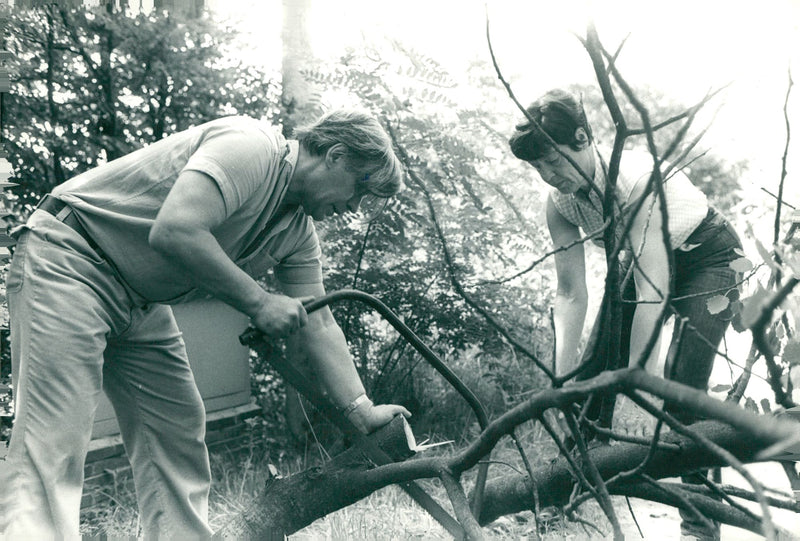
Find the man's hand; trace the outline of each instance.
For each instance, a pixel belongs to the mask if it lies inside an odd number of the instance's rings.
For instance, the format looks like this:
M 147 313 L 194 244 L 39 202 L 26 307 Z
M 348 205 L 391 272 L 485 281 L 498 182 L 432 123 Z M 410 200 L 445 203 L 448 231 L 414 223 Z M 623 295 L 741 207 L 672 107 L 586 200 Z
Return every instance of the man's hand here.
M 269 336 L 275 338 L 285 336 L 293 333 L 306 325 L 308 321 L 308 316 L 303 305 L 303 299 L 294 298 L 286 296 L 266 293 L 266 301 L 261 303 L 255 315 L 251 318 L 254 326 Z
M 367 400 L 352 412 L 348 415 L 348 419 L 364 434 L 368 434 L 390 422 L 397 415 L 402 415 L 407 418 L 411 418 L 411 414 L 404 406 L 391 404 L 374 405 L 371 400 Z

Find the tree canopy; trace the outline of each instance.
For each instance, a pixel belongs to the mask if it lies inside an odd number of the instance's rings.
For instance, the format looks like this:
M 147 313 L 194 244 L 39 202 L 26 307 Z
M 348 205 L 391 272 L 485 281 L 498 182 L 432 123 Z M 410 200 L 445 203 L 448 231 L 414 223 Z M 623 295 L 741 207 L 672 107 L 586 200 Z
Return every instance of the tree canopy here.
M 420 414 L 415 422 L 422 431 L 437 430 L 474 444 L 445 465 L 460 472 L 471 467 L 503 436 L 528 419 L 545 424 L 544 411 L 552 407 L 572 416 L 570 406 L 595 394 L 639 389 L 681 400 L 736 425 L 736 434 L 711 426 L 712 445 L 732 446 L 756 431 L 764 444 L 786 443 L 787 424 L 771 423 L 760 432 L 753 415 L 736 418 L 734 412 L 746 389 L 745 375 L 730 389 L 729 409 L 719 410 L 705 398 L 665 384 L 663 389 L 634 370 L 610 373 L 571 388 L 548 373 L 553 347 L 549 307 L 553 297 L 551 242 L 545 232 L 542 208 L 543 187 L 532 168 L 510 157 L 506 140 L 519 112 L 509 114 L 508 97 L 489 63 L 475 62 L 463 81 L 449 74 L 435 59 L 403 42 L 385 41 L 347 52 L 337 63 L 307 66 L 301 73 L 314 85 L 313 105 L 350 105 L 368 109 L 384 124 L 407 171 L 406 187 L 376 219 L 366 223 L 361 216 L 343 216 L 320 225 L 327 289 L 359 288 L 378 297 L 473 386 L 497 422 L 486 432 L 473 425 L 451 389 L 366 307 L 350 304 L 334 307 L 368 389 L 377 401 L 401 401 Z M 7 151 L 19 186 L 14 192 L 15 222 L 25 217 L 38 197 L 70 177 L 168 135 L 222 115 L 245 114 L 277 124 L 288 122 L 286 107 L 281 108 L 279 75 L 235 59 L 235 31 L 218 27 L 205 17 L 175 18 L 165 14 L 132 14 L 106 9 L 82 10 L 51 3 L 39 9 L 12 12 L 7 47 L 13 54 L 14 89 L 4 102 Z M 673 119 L 650 133 L 662 149 L 677 141 L 677 162 L 718 207 L 729 211 L 739 203 L 739 178 L 747 163 L 730 161 L 694 146 L 683 130 L 695 106 L 674 103 L 650 89 L 627 89 L 608 64 L 604 82 L 628 97 L 619 111 L 609 110 L 609 97 L 593 86 L 577 87 L 598 139 L 609 144 L 619 135 L 619 114 L 636 120 L 642 104 L 655 123 Z M 764 356 L 777 403 L 790 408 L 797 343 L 793 333 L 796 301 L 789 299 L 798 263 L 791 245 L 761 251 L 770 275 L 752 299 L 738 306 L 742 319 L 739 329 L 751 328 L 755 337 L 751 360 Z M 558 474 L 596 497 L 613 523 L 613 511 L 605 508 L 608 493 L 595 464 L 637 468 L 638 461 L 652 459 L 658 447 L 657 435 L 647 453 L 636 454 L 636 461 L 623 463 L 580 449 L 587 473 L 564 457 Z M 490 508 L 478 521 L 516 510 L 529 485 L 523 475 L 494 482 Z M 693 446 L 703 465 L 717 465 L 717 448 L 673 425 L 677 435 L 667 443 Z M 372 491 L 387 480 L 378 469 L 364 478 Z M 642 145 L 646 130 L 625 140 L 626 146 Z M 427 476 L 443 465 L 436 463 L 408 475 Z M 567 505 L 567 490 L 561 485 L 556 504 Z M 755 460 L 758 452 L 748 448 L 742 460 Z M 645 491 L 645 481 L 625 489 Z M 612 262 L 596 271 L 600 280 Z M 546 475 L 529 471 L 528 480 Z M 714 506 L 701 500 L 703 510 Z

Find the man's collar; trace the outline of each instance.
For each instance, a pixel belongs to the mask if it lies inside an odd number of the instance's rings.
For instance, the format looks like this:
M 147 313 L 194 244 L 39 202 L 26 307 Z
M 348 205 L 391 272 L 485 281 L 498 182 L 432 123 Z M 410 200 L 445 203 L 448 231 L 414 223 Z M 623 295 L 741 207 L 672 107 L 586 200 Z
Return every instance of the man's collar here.
M 288 151 L 284 158 L 284 160 L 291 166 L 293 171 L 297 165 L 297 161 L 299 153 L 299 142 L 296 140 L 289 139 L 291 140 L 287 140 L 287 145 Z

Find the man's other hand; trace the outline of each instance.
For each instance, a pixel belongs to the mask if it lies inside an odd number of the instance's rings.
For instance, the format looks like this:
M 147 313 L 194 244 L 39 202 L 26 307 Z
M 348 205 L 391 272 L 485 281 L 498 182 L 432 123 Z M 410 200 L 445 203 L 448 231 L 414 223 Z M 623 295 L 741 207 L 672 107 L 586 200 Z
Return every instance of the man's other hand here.
M 354 411 L 348 417 L 351 422 L 363 433 L 368 434 L 387 424 L 397 415 L 402 415 L 407 418 L 411 418 L 411 413 L 404 407 L 400 405 L 389 404 L 373 405 L 370 400 Z

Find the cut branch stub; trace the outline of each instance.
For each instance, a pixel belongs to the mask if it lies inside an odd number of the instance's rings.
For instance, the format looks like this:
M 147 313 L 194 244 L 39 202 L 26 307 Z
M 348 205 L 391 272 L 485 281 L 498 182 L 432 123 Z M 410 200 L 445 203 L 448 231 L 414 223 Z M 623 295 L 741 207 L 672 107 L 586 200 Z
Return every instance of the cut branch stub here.
M 263 539 L 270 535 L 292 534 L 320 517 L 349 505 L 372 493 L 376 489 L 355 480 L 348 482 L 349 474 L 369 469 L 374 466 L 367 456 L 357 447 L 352 447 L 326 463 L 284 478 L 273 479 L 268 482 L 260 496 L 244 511 L 214 534 L 214 539 Z M 409 437 L 408 425 L 403 416 L 397 416 L 389 423 L 367 437 L 397 462 L 415 455 L 413 435 Z

